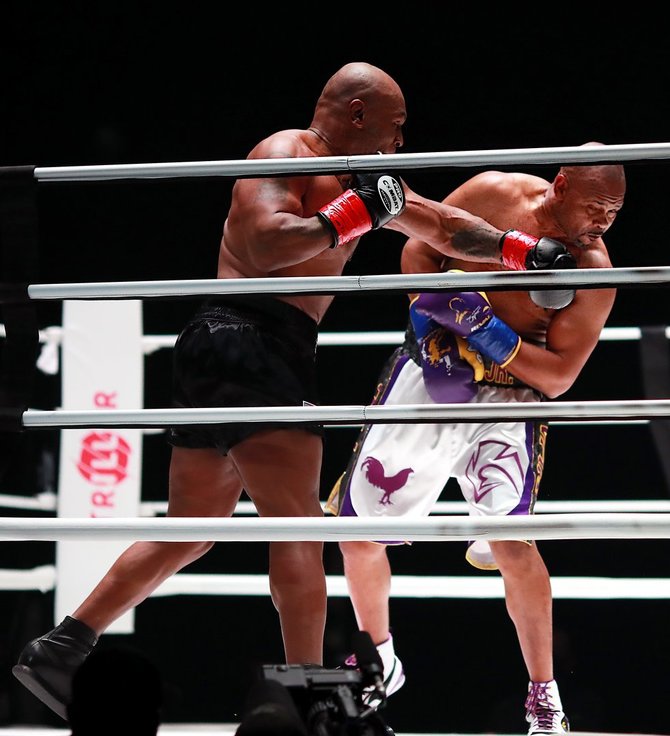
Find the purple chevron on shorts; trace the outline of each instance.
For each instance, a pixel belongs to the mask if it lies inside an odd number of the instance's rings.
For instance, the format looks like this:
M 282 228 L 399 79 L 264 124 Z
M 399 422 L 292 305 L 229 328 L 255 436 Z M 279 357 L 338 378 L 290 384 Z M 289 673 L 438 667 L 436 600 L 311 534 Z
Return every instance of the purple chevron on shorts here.
M 490 440 L 479 444 L 471 456 L 466 469 L 466 476 L 473 487 L 475 503 L 479 503 L 481 499 L 500 485 L 511 485 L 521 498 L 524 482 L 524 470 L 518 452 L 511 447 L 508 443 Z

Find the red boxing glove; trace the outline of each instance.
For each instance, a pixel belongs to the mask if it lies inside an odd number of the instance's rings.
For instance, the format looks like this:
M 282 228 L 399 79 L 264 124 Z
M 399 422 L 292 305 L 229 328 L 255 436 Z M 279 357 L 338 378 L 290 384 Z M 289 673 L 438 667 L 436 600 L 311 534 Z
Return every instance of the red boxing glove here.
M 537 270 L 571 268 L 576 268 L 576 263 L 574 258 L 562 243 L 547 237 L 540 238 L 515 230 L 509 230 L 501 236 L 500 244 L 503 265 L 512 270 Z
M 537 238 L 531 235 L 515 230 L 508 230 L 502 237 L 500 242 L 503 264 L 508 268 L 515 270 L 539 270 L 573 268 L 577 267 L 576 261 L 563 244 L 548 237 Z M 533 302 L 544 309 L 560 309 L 566 307 L 573 301 L 575 294 L 574 289 L 552 289 L 550 290 L 531 290 L 529 294 Z
M 405 201 L 403 185 L 399 178 L 389 174 L 357 174 L 355 178 L 356 188 L 349 189 L 319 210 L 317 214 L 326 224 L 333 233 L 332 248 L 342 246 L 370 231 L 381 227 L 402 212 L 405 206 Z

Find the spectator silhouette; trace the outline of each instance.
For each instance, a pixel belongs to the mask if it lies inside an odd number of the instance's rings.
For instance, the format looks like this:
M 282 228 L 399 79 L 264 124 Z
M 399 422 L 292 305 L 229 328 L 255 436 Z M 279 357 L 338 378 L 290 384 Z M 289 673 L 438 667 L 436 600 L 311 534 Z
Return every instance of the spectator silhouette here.
M 67 708 L 68 721 L 71 729 L 71 736 L 156 736 L 160 722 L 163 699 L 162 679 L 157 668 L 146 656 L 131 648 L 118 646 L 93 651 L 76 671 L 72 683 L 72 696 Z

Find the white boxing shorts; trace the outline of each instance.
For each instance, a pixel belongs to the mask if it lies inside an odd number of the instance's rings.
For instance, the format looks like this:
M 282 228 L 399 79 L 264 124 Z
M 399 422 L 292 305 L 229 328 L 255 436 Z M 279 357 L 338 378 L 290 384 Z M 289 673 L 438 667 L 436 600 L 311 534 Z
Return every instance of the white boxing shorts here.
M 543 469 L 547 424 L 536 421 L 519 422 L 410 424 L 371 424 L 363 427 L 355 445 L 349 464 L 328 498 L 327 511 L 342 516 L 396 517 L 429 515 L 450 477 L 457 479 L 471 516 L 527 515 L 532 513 Z M 421 368 L 400 347 L 391 358 L 383 374 L 373 403 L 386 405 L 434 403 L 426 392 Z M 506 385 L 494 380 L 478 384 L 477 394 L 468 403 L 489 403 L 535 401 L 543 400 L 541 395 L 530 387 Z M 479 569 L 497 569 L 488 542 L 477 540 L 469 545 L 465 559 Z M 497 380 L 501 369 L 495 365 Z

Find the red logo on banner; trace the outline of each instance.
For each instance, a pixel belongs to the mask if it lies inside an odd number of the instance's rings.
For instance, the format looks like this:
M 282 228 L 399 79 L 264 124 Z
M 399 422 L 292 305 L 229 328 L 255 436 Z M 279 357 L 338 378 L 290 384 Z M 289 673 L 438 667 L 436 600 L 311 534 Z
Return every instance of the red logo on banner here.
M 119 435 L 109 432 L 92 432 L 83 438 L 80 456 L 77 467 L 80 472 L 89 482 L 104 485 L 115 485 L 127 478 L 129 458 L 132 447 Z

